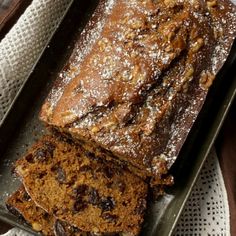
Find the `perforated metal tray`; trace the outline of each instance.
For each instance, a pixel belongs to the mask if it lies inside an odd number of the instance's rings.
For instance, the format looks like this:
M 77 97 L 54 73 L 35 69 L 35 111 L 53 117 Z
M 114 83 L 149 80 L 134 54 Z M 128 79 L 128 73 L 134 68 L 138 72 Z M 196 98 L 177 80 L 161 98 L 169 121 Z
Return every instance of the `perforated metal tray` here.
M 26 82 L 4 120 L 0 126 L 0 219 L 6 222 L 30 232 L 35 233 L 25 224 L 7 212 L 4 201 L 8 195 L 16 190 L 20 182 L 11 175 L 11 166 L 14 161 L 26 151 L 27 147 L 31 144 L 46 131 L 38 119 L 38 115 L 40 108 L 52 85 L 52 81 L 60 70 L 70 54 L 72 48 L 76 37 L 81 31 L 95 7 L 98 1 L 89 0 L 83 0 L 79 1 L 74 1 L 73 6 L 71 7 L 61 25 L 43 54 L 34 70 Z M 175 178 L 175 185 L 167 190 L 167 194 L 159 199 L 155 202 L 149 202 L 149 205 L 143 228 L 142 235 L 149 236 L 160 236 L 171 235 L 177 222 L 186 201 L 192 189 L 203 164 L 218 133 L 236 93 L 236 72 L 234 68 L 236 65 L 236 45 L 234 45 L 230 55 L 225 65 L 218 75 L 213 86 L 210 90 L 204 106 L 198 117 L 178 158 L 171 171 Z M 77 25 L 70 22 L 78 22 Z

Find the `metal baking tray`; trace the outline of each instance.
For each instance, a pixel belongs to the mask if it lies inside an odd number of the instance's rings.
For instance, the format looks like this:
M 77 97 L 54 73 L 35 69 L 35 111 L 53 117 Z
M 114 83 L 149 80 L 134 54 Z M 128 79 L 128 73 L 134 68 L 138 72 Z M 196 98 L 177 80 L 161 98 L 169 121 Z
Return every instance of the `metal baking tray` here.
M 16 190 L 20 183 L 18 179 L 14 178 L 11 173 L 12 163 L 24 153 L 30 145 L 46 131 L 38 119 L 39 110 L 51 87 L 56 75 L 64 65 L 70 54 L 76 39 L 83 28 L 89 17 L 95 8 L 98 1 L 90 0 L 83 0 L 79 1 L 75 1 L 46 49 L 37 64 L 31 75 L 27 80 L 0 126 L 0 220 L 4 221 L 32 233 L 37 234 L 26 224 L 7 212 L 4 202 L 7 196 Z M 171 172 L 175 178 L 175 185 L 166 190 L 167 194 L 154 202 L 150 200 L 142 231 L 142 235 L 149 236 L 164 236 L 172 234 L 186 202 L 196 181 L 202 166 L 216 138 L 236 93 L 236 72 L 234 68 L 236 65 L 236 44 L 234 44 L 229 57 L 223 68 L 222 68 L 209 92 L 207 99 L 182 149 L 176 162 L 171 169 Z

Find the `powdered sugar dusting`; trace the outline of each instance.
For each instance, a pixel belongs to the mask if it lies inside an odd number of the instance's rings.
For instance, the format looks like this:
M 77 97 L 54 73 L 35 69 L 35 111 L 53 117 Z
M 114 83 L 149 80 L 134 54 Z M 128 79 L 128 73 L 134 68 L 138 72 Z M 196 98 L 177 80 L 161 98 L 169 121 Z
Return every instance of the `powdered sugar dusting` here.
M 224 46 L 225 45 L 227 45 L 234 40 L 235 36 L 236 28 L 236 13 L 235 11 L 233 12 L 227 12 L 226 15 L 226 19 L 222 18 L 221 21 L 222 22 L 215 22 L 215 28 L 216 28 L 218 32 L 223 32 L 223 28 L 227 28 L 228 33 L 227 37 L 220 37 L 219 40 L 218 44 L 215 48 L 215 51 L 212 57 L 212 71 L 214 74 L 218 74 L 217 73 L 222 64 L 226 59 L 229 52 L 229 48 Z
M 152 1 L 144 0 L 118 1 L 110 0 L 105 3 L 104 14 L 95 22 L 91 21 L 88 26 L 93 28 L 83 33 L 83 44 L 78 46 L 75 50 L 73 59 L 68 70 L 61 74 L 61 78 L 67 89 L 71 93 L 70 102 L 62 96 L 64 88 L 58 88 L 53 91 L 54 96 L 51 102 L 52 106 L 59 106 L 59 110 L 64 110 L 57 118 L 61 124 L 70 126 L 70 131 L 84 139 L 88 138 L 98 145 L 110 151 L 116 156 L 122 157 L 136 165 L 156 174 L 162 171 L 156 163 L 160 160 L 168 162 L 168 168 L 173 164 L 204 102 L 208 89 L 211 85 L 216 74 L 226 58 L 234 38 L 236 29 L 235 12 L 230 6 L 213 6 L 198 0 L 187 1 L 183 0 L 175 1 Z M 226 7 L 229 12 L 225 13 Z M 163 2 L 168 2 L 167 6 Z
M 100 18 L 95 22 L 91 20 L 89 21 L 87 26 L 83 31 L 81 34 L 80 38 L 83 38 L 83 40 L 80 40 L 80 43 L 76 45 L 72 55 L 73 59 L 71 63 L 69 65 L 69 69 L 65 69 L 59 74 L 60 86 L 57 87 L 52 89 L 49 98 L 49 104 L 51 105 L 51 109 L 53 109 L 56 105 L 60 99 L 63 94 L 63 86 L 64 86 L 68 85 L 73 78 L 79 74 L 80 70 L 80 65 L 83 60 L 85 56 L 89 54 L 94 44 L 99 37 L 101 33 L 105 23 L 104 15 L 103 16 L 98 17 Z M 115 3 L 115 0 L 110 0 L 106 2 L 104 14 L 108 15 L 110 12 Z
M 105 14 L 110 14 L 112 10 L 113 6 L 114 8 L 114 4 L 115 4 L 117 0 L 108 0 L 106 3 L 105 10 Z
M 190 98 L 190 102 L 188 106 L 181 115 L 181 110 L 179 116 L 171 126 L 171 136 L 166 147 L 164 152 L 159 156 L 165 159 L 168 163 L 169 168 L 173 165 L 180 151 L 180 149 L 187 137 L 187 136 L 191 129 L 205 100 L 208 91 L 201 91 L 201 95 L 194 98 L 194 96 Z M 224 17 L 216 19 L 214 19 L 213 23 L 214 31 L 218 40 L 212 55 L 211 62 L 211 68 L 208 69 L 214 75 L 216 75 L 226 60 L 229 53 L 230 48 L 235 38 L 236 34 L 236 13 L 234 5 L 229 4 L 227 11 Z M 220 5 L 220 10 L 226 10 L 224 5 Z M 195 90 L 197 95 L 197 90 L 201 90 L 200 88 Z

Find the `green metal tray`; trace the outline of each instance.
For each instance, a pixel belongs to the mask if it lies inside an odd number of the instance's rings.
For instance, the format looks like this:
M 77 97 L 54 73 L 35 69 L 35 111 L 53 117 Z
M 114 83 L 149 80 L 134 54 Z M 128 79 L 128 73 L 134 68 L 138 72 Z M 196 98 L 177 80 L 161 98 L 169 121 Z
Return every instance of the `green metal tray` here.
M 46 132 L 38 118 L 40 108 L 52 85 L 52 81 L 65 63 L 69 56 L 76 38 L 83 28 L 97 4 L 99 0 L 82 0 L 74 2 L 56 33 L 52 39 L 50 44 L 44 52 L 31 75 L 27 80 L 0 126 L 0 219 L 13 225 L 35 234 L 26 224 L 7 212 L 4 202 L 7 196 L 16 190 L 20 183 L 11 173 L 12 163 L 24 153 L 28 147 L 39 137 Z M 175 185 L 167 190 L 167 194 L 159 199 L 155 203 L 150 201 L 142 232 L 142 235 L 149 236 L 164 236 L 171 235 L 173 232 L 179 217 L 195 183 L 204 162 L 216 138 L 236 93 L 236 72 L 234 68 L 236 65 L 236 45 L 234 45 L 227 61 L 217 77 L 214 84 L 210 90 L 205 103 L 183 147 L 175 164 L 172 166 L 171 171 L 175 178 Z M 79 22 L 76 24 L 71 22 Z

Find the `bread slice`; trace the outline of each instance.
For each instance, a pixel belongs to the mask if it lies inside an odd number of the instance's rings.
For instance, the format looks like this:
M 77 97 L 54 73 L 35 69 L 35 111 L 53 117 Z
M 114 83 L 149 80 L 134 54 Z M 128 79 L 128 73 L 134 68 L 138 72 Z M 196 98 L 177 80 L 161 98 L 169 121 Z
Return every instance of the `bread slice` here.
M 69 143 L 63 140 L 58 140 L 50 136 L 45 136 L 33 146 L 26 156 L 16 162 L 15 168 L 16 172 L 20 177 L 27 192 L 35 203 L 47 212 L 62 221 L 66 222 L 72 226 L 76 227 L 85 232 L 100 233 L 129 233 L 134 236 L 139 233 L 143 220 L 144 212 L 146 208 L 146 199 L 148 187 L 146 183 L 140 178 L 134 175 L 123 166 L 114 165 L 114 162 L 104 162 L 102 158 L 96 157 L 93 153 L 87 152 L 80 146 Z
M 20 219 L 22 219 L 28 223 L 34 230 L 39 232 L 46 236 L 54 236 L 52 235 L 59 236 L 132 236 L 132 234 L 119 233 L 109 234 L 99 234 L 87 233 L 83 232 L 77 228 L 69 225 L 68 223 L 58 220 L 54 216 L 50 215 L 45 211 L 41 208 L 36 205 L 32 200 L 25 190 L 24 186 L 21 186 L 18 190 L 11 195 L 6 201 L 6 206 L 9 211 Z
M 23 218 L 26 222 L 30 224 L 33 230 L 40 232 L 44 235 L 49 236 L 54 236 L 52 235 L 59 236 L 85 236 L 87 235 L 77 228 L 71 226 L 64 222 L 57 220 L 54 216 L 49 214 L 41 208 L 37 206 L 25 190 L 24 186 L 21 186 L 18 190 L 11 195 L 6 201 L 6 205 L 8 210 L 13 214 L 20 218 Z
M 37 206 L 36 205 L 32 200 L 25 190 L 23 186 L 22 186 L 7 199 L 6 204 L 7 207 L 10 212 L 18 217 L 23 217 L 24 220 L 31 225 L 34 230 L 42 233 L 49 236 L 54 235 L 53 233 L 54 217 L 50 215 L 42 209 Z

